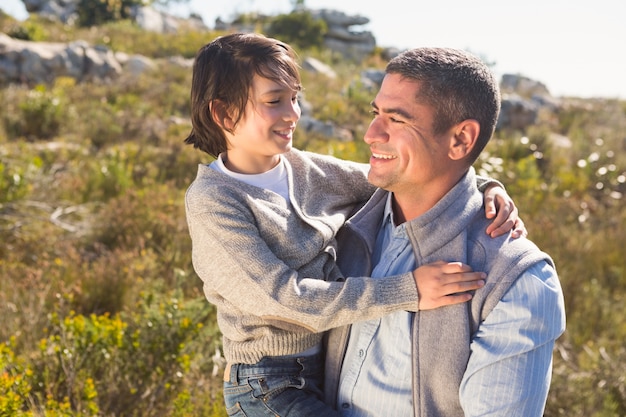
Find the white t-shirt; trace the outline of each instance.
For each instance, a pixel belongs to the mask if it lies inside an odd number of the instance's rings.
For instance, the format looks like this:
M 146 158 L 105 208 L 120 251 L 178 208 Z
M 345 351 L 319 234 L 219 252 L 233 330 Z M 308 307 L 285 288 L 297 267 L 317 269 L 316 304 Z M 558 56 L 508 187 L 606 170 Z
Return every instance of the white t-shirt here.
M 250 185 L 275 192 L 290 202 L 288 186 L 287 172 L 283 158 L 281 157 L 279 162 L 275 167 L 270 170 L 260 174 L 242 174 L 229 170 L 225 165 L 223 159 L 223 154 L 220 154 L 216 160 L 210 164 L 210 167 L 215 170 L 223 173 Z

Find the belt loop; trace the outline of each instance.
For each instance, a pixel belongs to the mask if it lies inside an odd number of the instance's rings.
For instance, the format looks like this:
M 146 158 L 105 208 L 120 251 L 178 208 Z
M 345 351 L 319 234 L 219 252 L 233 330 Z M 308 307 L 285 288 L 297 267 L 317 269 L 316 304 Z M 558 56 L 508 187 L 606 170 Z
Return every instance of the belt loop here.
M 223 380 L 225 381 L 223 382 L 229 382 L 233 384 L 233 385 L 237 385 L 238 383 L 237 372 L 237 364 L 232 363 L 228 362 L 225 367 Z

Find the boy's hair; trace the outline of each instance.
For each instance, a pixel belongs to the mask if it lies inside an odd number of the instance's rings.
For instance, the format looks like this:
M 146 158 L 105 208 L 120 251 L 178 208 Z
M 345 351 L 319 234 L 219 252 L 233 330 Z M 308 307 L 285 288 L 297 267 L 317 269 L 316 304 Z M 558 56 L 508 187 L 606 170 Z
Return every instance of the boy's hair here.
M 191 94 L 191 115 L 192 129 L 185 142 L 215 157 L 228 149 L 228 143 L 222 127 L 213 119 L 210 106 L 217 100 L 226 108 L 234 123 L 231 132 L 243 116 L 253 79 L 257 75 L 275 81 L 297 91 L 302 90 L 296 52 L 288 45 L 275 39 L 252 33 L 233 33 L 215 39 L 201 48 L 196 55 L 193 67 Z M 223 127 L 225 120 L 219 120 Z
M 473 163 L 489 141 L 494 131 L 500 109 L 500 99 L 499 86 L 487 65 L 474 55 L 461 50 L 446 48 L 431 48 L 425 47 L 408 50 L 390 60 L 385 72 L 398 74 L 408 79 L 420 82 L 418 96 L 414 99 L 425 101 L 434 111 L 433 130 L 435 134 L 441 134 L 456 124 L 468 119 L 477 120 L 481 126 L 476 145 L 472 151 L 468 162 Z

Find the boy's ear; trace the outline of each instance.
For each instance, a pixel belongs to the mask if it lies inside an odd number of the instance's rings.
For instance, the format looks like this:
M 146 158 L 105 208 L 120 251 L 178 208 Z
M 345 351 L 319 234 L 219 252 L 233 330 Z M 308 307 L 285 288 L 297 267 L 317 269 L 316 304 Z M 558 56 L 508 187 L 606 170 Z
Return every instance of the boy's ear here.
M 228 107 L 222 100 L 216 99 L 211 101 L 210 101 L 208 105 L 210 114 L 215 123 L 219 125 L 223 129 L 227 131 L 231 131 L 234 127 L 234 123 L 232 119 L 228 110 Z
M 473 119 L 467 119 L 460 123 L 455 127 L 453 136 L 452 137 L 448 156 L 453 160 L 460 160 L 469 155 L 471 151 L 476 144 L 480 131 L 480 126 L 479 122 Z

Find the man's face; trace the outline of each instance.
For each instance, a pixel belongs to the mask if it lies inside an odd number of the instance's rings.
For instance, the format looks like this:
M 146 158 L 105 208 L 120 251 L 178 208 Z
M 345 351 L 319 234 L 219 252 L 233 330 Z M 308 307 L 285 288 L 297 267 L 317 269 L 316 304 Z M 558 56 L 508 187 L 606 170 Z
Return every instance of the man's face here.
M 434 113 L 432 108 L 416 99 L 420 86 L 419 82 L 407 79 L 398 74 L 386 74 L 380 90 L 372 104 L 373 119 L 364 137 L 365 142 L 370 145 L 372 155 L 370 159 L 370 171 L 367 179 L 374 185 L 392 192 L 398 197 L 404 193 L 414 193 L 418 192 L 445 171 L 448 161 L 449 132 L 443 135 L 435 136 L 432 131 Z

